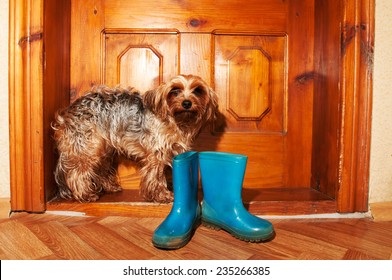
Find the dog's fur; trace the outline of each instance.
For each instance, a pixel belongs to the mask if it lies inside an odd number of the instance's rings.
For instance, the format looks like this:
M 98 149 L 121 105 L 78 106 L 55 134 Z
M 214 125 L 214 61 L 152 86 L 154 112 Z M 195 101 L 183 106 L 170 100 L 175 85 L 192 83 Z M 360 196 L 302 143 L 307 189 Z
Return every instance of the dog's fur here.
M 161 86 L 142 95 L 133 88 L 123 89 L 119 88 L 97 87 L 87 94 L 79 98 L 71 105 L 57 114 L 53 124 L 54 134 L 59 157 L 55 172 L 55 178 L 59 188 L 59 196 L 66 199 L 74 199 L 81 202 L 89 202 L 96 201 L 103 192 L 116 192 L 121 190 L 116 173 L 116 159 L 119 154 L 139 163 L 141 177 L 140 192 L 146 201 L 152 201 L 164 203 L 173 201 L 173 194 L 168 188 L 165 174 L 166 168 L 171 166 L 172 158 L 178 154 L 190 150 L 193 141 L 204 125 L 215 117 L 217 105 L 217 97 L 212 89 L 199 77 L 191 75 L 179 75 Z

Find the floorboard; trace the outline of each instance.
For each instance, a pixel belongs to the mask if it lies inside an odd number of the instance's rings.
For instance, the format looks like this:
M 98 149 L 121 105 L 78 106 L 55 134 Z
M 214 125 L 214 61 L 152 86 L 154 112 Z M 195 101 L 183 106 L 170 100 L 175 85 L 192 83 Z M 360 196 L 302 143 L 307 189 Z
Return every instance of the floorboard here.
M 273 240 L 263 243 L 249 243 L 241 241 L 233 237 L 225 231 L 217 231 L 200 226 L 190 242 L 184 247 L 178 250 L 167 251 L 155 248 L 151 242 L 153 231 L 164 219 L 153 217 L 148 218 L 117 216 L 102 216 L 96 217 L 80 216 L 74 217 L 49 214 L 38 214 L 16 213 L 9 218 L 0 219 L 0 259 L 74 259 L 79 260 L 102 259 L 114 260 L 129 259 L 143 259 L 147 260 L 162 259 L 168 260 L 173 259 L 230 260 L 262 259 L 277 260 L 344 260 L 357 259 L 379 260 L 392 259 L 392 222 L 376 222 L 369 218 L 353 219 L 271 219 L 276 231 L 276 236 Z

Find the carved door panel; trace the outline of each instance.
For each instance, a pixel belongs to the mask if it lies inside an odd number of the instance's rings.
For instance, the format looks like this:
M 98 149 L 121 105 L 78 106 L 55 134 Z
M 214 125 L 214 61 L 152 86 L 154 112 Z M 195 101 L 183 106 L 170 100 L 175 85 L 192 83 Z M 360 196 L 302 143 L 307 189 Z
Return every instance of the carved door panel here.
M 142 92 L 156 87 L 163 82 L 163 76 L 170 77 L 177 75 L 178 69 L 177 61 L 178 59 L 178 36 L 176 33 L 158 34 L 132 33 L 122 34 L 106 32 L 104 39 L 105 58 L 103 72 L 104 70 L 104 84 L 113 85 L 119 84 L 124 85 L 133 85 Z
M 250 35 L 214 34 L 214 59 L 215 89 L 220 97 L 220 111 L 225 115 L 225 127 L 214 127 L 214 133 L 220 133 L 224 134 L 220 149 L 248 155 L 249 160 L 245 185 L 249 187 L 280 187 L 284 185 L 284 140 L 287 123 L 287 87 L 285 83 L 285 76 L 287 65 L 286 57 L 287 39 L 285 34 L 275 35 Z
M 245 154 L 249 157 L 244 186 L 248 188 L 272 188 L 309 187 L 310 182 L 312 119 L 312 82 L 306 74 L 313 72 L 313 44 L 305 38 L 313 33 L 312 13 L 314 9 L 312 1 L 212 1 L 204 0 L 197 4 L 190 1 L 169 1 L 165 5 L 156 1 L 81 1 L 73 0 L 72 12 L 71 73 L 72 100 L 82 94 L 93 84 L 105 83 L 112 87 L 118 84 L 134 86 L 143 92 L 180 73 L 199 75 L 211 85 L 219 96 L 219 109 L 224 117 L 202 132 L 195 145 L 195 150 L 214 150 Z M 124 188 L 138 188 L 138 179 L 134 166 L 129 162 L 123 161 L 119 168 L 121 182 Z M 87 42 L 87 46 L 82 49 L 83 42 Z

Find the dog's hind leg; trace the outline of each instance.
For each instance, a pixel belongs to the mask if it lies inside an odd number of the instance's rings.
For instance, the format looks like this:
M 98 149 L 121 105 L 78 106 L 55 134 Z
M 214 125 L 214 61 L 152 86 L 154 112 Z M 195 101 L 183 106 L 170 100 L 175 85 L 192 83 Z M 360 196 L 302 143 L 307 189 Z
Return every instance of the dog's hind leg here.
M 59 196 L 65 199 L 70 199 L 71 197 L 80 202 L 91 202 L 96 201 L 99 197 L 102 191 L 102 187 L 95 183 L 94 179 L 96 175 L 91 166 L 84 161 L 73 161 L 71 165 L 67 168 L 62 167 L 63 173 L 65 184 L 59 184 Z
M 64 153 L 66 152 L 60 154 L 57 166 L 55 172 L 55 177 L 56 181 L 59 186 L 59 196 L 65 199 L 69 199 L 73 198 L 80 202 L 92 202 L 97 200 L 102 193 L 104 188 L 102 182 L 109 179 L 105 173 L 103 178 L 102 175 L 96 172 L 101 161 L 95 157 L 89 156 L 85 153 L 82 155 L 77 155 L 70 153 Z
M 118 192 L 122 190 L 122 189 L 119 183 L 117 173 L 117 159 L 115 155 L 111 155 L 101 159 L 100 163 L 95 171 L 96 175 L 94 178 L 94 181 L 97 185 L 102 187 L 105 192 Z
M 55 180 L 58 186 L 58 196 L 61 198 L 68 200 L 73 198 L 72 192 L 68 186 L 66 181 L 67 171 L 64 167 L 63 164 L 63 159 L 62 161 L 60 157 L 56 166 L 54 173 Z

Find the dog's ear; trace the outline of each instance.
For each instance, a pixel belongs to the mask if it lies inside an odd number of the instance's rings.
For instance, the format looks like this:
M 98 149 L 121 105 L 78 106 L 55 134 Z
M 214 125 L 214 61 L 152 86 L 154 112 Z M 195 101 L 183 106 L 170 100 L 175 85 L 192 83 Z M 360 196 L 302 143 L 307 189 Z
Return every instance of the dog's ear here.
M 217 118 L 218 108 L 218 98 L 215 92 L 212 88 L 208 88 L 209 102 L 206 109 L 206 120 L 209 121 L 213 121 Z
M 162 91 L 162 86 L 158 87 L 158 88 L 151 90 L 148 91 L 143 94 L 143 98 L 145 106 L 154 114 L 160 118 L 162 119 L 166 119 L 167 117 L 167 106 L 165 101 L 165 97 Z

